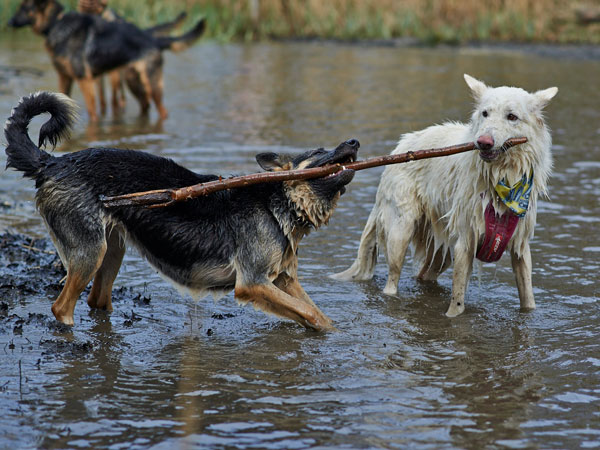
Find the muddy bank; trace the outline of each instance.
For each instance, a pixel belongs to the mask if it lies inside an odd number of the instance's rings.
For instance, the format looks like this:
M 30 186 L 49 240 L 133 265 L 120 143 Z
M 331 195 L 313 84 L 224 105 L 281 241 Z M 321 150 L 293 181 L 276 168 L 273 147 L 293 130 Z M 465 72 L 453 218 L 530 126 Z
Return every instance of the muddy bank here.
M 34 345 L 42 349 L 41 356 L 48 357 L 58 353 L 62 356 L 80 356 L 91 351 L 97 343 L 87 340 L 72 340 L 72 328 L 55 320 L 51 312 L 50 307 L 62 289 L 66 272 L 50 240 L 46 239 L 38 239 L 22 234 L 5 232 L 0 235 L 0 342 L 6 342 L 4 351 L 11 351 L 20 347 L 21 351 L 28 345 L 32 351 Z M 143 321 L 142 316 L 133 310 L 138 306 L 144 306 L 150 304 L 150 297 L 122 287 L 113 290 L 113 301 L 117 302 L 121 311 L 131 311 L 122 313 L 124 326 L 130 326 L 135 322 Z M 85 298 L 89 290 L 88 286 L 80 298 Z M 32 311 L 32 304 L 37 306 L 36 311 Z M 80 299 L 79 308 L 85 307 Z

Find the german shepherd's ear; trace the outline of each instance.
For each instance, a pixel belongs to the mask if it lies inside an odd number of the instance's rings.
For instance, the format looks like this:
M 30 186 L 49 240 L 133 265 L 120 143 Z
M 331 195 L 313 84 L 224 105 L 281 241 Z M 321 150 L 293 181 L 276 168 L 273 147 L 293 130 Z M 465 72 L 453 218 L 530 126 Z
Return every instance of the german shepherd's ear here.
M 256 159 L 261 168 L 267 171 L 271 171 L 286 170 L 290 168 L 291 159 L 286 156 L 271 152 L 264 152 L 256 155 Z

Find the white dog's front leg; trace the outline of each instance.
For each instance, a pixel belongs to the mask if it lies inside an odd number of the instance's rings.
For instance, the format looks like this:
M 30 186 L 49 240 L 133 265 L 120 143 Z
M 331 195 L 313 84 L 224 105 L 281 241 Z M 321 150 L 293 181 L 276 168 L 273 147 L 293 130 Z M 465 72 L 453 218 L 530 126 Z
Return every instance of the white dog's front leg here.
M 536 306 L 533 294 L 532 281 L 532 264 L 529 243 L 524 246 L 524 249 L 520 257 L 513 249 L 511 252 L 511 258 L 513 270 L 516 278 L 516 282 L 519 294 L 521 309 L 526 310 L 535 309 Z
M 463 313 L 465 308 L 464 301 L 469 279 L 471 275 L 473 263 L 473 255 L 472 246 L 460 239 L 455 246 L 455 251 L 453 275 L 452 296 L 451 303 L 446 313 L 447 317 L 455 317 Z

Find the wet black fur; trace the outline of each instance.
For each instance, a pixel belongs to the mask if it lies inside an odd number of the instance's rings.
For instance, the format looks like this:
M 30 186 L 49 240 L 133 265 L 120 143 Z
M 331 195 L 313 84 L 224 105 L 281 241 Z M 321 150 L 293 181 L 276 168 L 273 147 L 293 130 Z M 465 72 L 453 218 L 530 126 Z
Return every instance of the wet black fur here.
M 39 32 L 46 37 L 46 44 L 52 55 L 54 65 L 64 72 L 72 72 L 63 68 L 65 60 L 70 64 L 74 78 L 78 79 L 86 77 L 86 65 L 91 71 L 91 75 L 95 77 L 133 61 L 139 60 L 149 53 L 161 51 L 170 48 L 175 42 L 186 42 L 195 40 L 204 32 L 205 21 L 201 19 L 191 31 L 179 37 L 170 37 L 156 36 L 151 33 L 140 29 L 134 25 L 123 20 L 107 21 L 98 16 L 72 12 L 64 13 L 62 5 L 54 0 L 24 0 L 17 12 L 9 22 L 10 26 L 21 27 L 33 24 L 31 13 L 37 9 L 49 8 L 47 24 Z
M 38 147 L 42 147 L 48 143 L 53 146 L 60 140 L 68 136 L 74 118 L 73 114 L 65 110 L 65 106 L 58 96 L 42 92 L 21 103 L 13 110 L 12 114 L 5 127 L 5 136 L 10 145 L 5 149 L 8 156 L 7 167 L 11 167 L 24 172 L 24 176 L 32 178 L 36 176 L 40 168 L 50 156 L 47 152 L 40 151 Z M 41 127 L 39 134 L 39 142 L 37 147 L 28 136 L 28 125 L 32 117 L 39 115 L 46 112 L 51 114 L 51 118 Z
M 101 196 L 110 196 L 139 191 L 187 186 L 217 179 L 214 175 L 199 175 L 168 159 L 143 152 L 110 148 L 92 148 L 57 157 L 37 148 L 27 135 L 27 125 L 32 117 L 43 112 L 50 112 L 53 116 L 44 126 L 41 141 L 55 142 L 74 123 L 67 97 L 46 93 L 40 93 L 24 98 L 15 109 L 5 128 L 7 161 L 7 166 L 23 172 L 36 182 L 38 207 L 54 238 L 63 247 L 63 261 L 77 259 L 88 250 L 99 246 L 113 225 L 120 230 L 151 264 L 173 281 L 193 290 L 208 291 L 226 291 L 241 280 L 244 285 L 267 283 L 273 271 L 273 255 L 284 254 L 292 246 L 294 255 L 300 238 L 319 223 L 311 223 L 286 193 L 289 187 L 283 183 L 268 183 L 219 192 L 176 204 L 167 208 L 147 209 L 138 207 L 104 208 L 100 200 Z M 295 167 L 308 159 L 316 166 L 355 159 L 359 143 L 353 140 L 341 144 L 333 151 L 314 150 L 287 160 L 278 154 L 260 154 L 256 158 L 264 169 Z M 308 188 L 309 202 L 320 202 L 324 208 L 333 210 L 339 194 L 353 177 L 354 171 L 346 170 L 335 176 L 302 182 Z M 194 277 L 200 271 L 201 285 L 195 285 Z M 291 238 L 291 229 L 297 230 L 297 238 Z M 237 272 L 227 273 L 234 263 Z

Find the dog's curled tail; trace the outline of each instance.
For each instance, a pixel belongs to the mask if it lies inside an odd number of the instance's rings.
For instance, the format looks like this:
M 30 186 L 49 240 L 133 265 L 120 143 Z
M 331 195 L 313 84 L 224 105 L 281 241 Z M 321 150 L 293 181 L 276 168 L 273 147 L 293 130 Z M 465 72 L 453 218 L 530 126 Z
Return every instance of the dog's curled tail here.
M 160 36 L 156 37 L 156 41 L 161 50 L 170 50 L 176 52 L 181 51 L 191 46 L 195 41 L 201 37 L 205 30 L 206 26 L 206 19 L 202 17 L 191 30 L 181 36 L 173 37 Z
M 54 147 L 61 140 L 68 137 L 71 129 L 77 118 L 77 107 L 74 101 L 62 94 L 46 92 L 38 92 L 22 98 L 18 105 L 14 108 L 4 127 L 4 133 L 8 145 L 5 150 L 7 155 L 7 162 L 6 166 L 23 172 L 26 177 L 35 178 L 44 160 L 52 157 L 47 153 L 39 148 L 48 143 Z M 28 135 L 28 127 L 32 118 L 43 113 L 48 113 L 52 116 L 42 126 L 39 133 L 39 142 L 37 147 Z
M 362 233 L 356 260 L 349 268 L 342 272 L 329 276 L 333 279 L 346 281 L 355 280 L 370 280 L 373 276 L 378 256 L 377 241 L 377 220 L 378 208 L 376 204 L 372 210 Z

